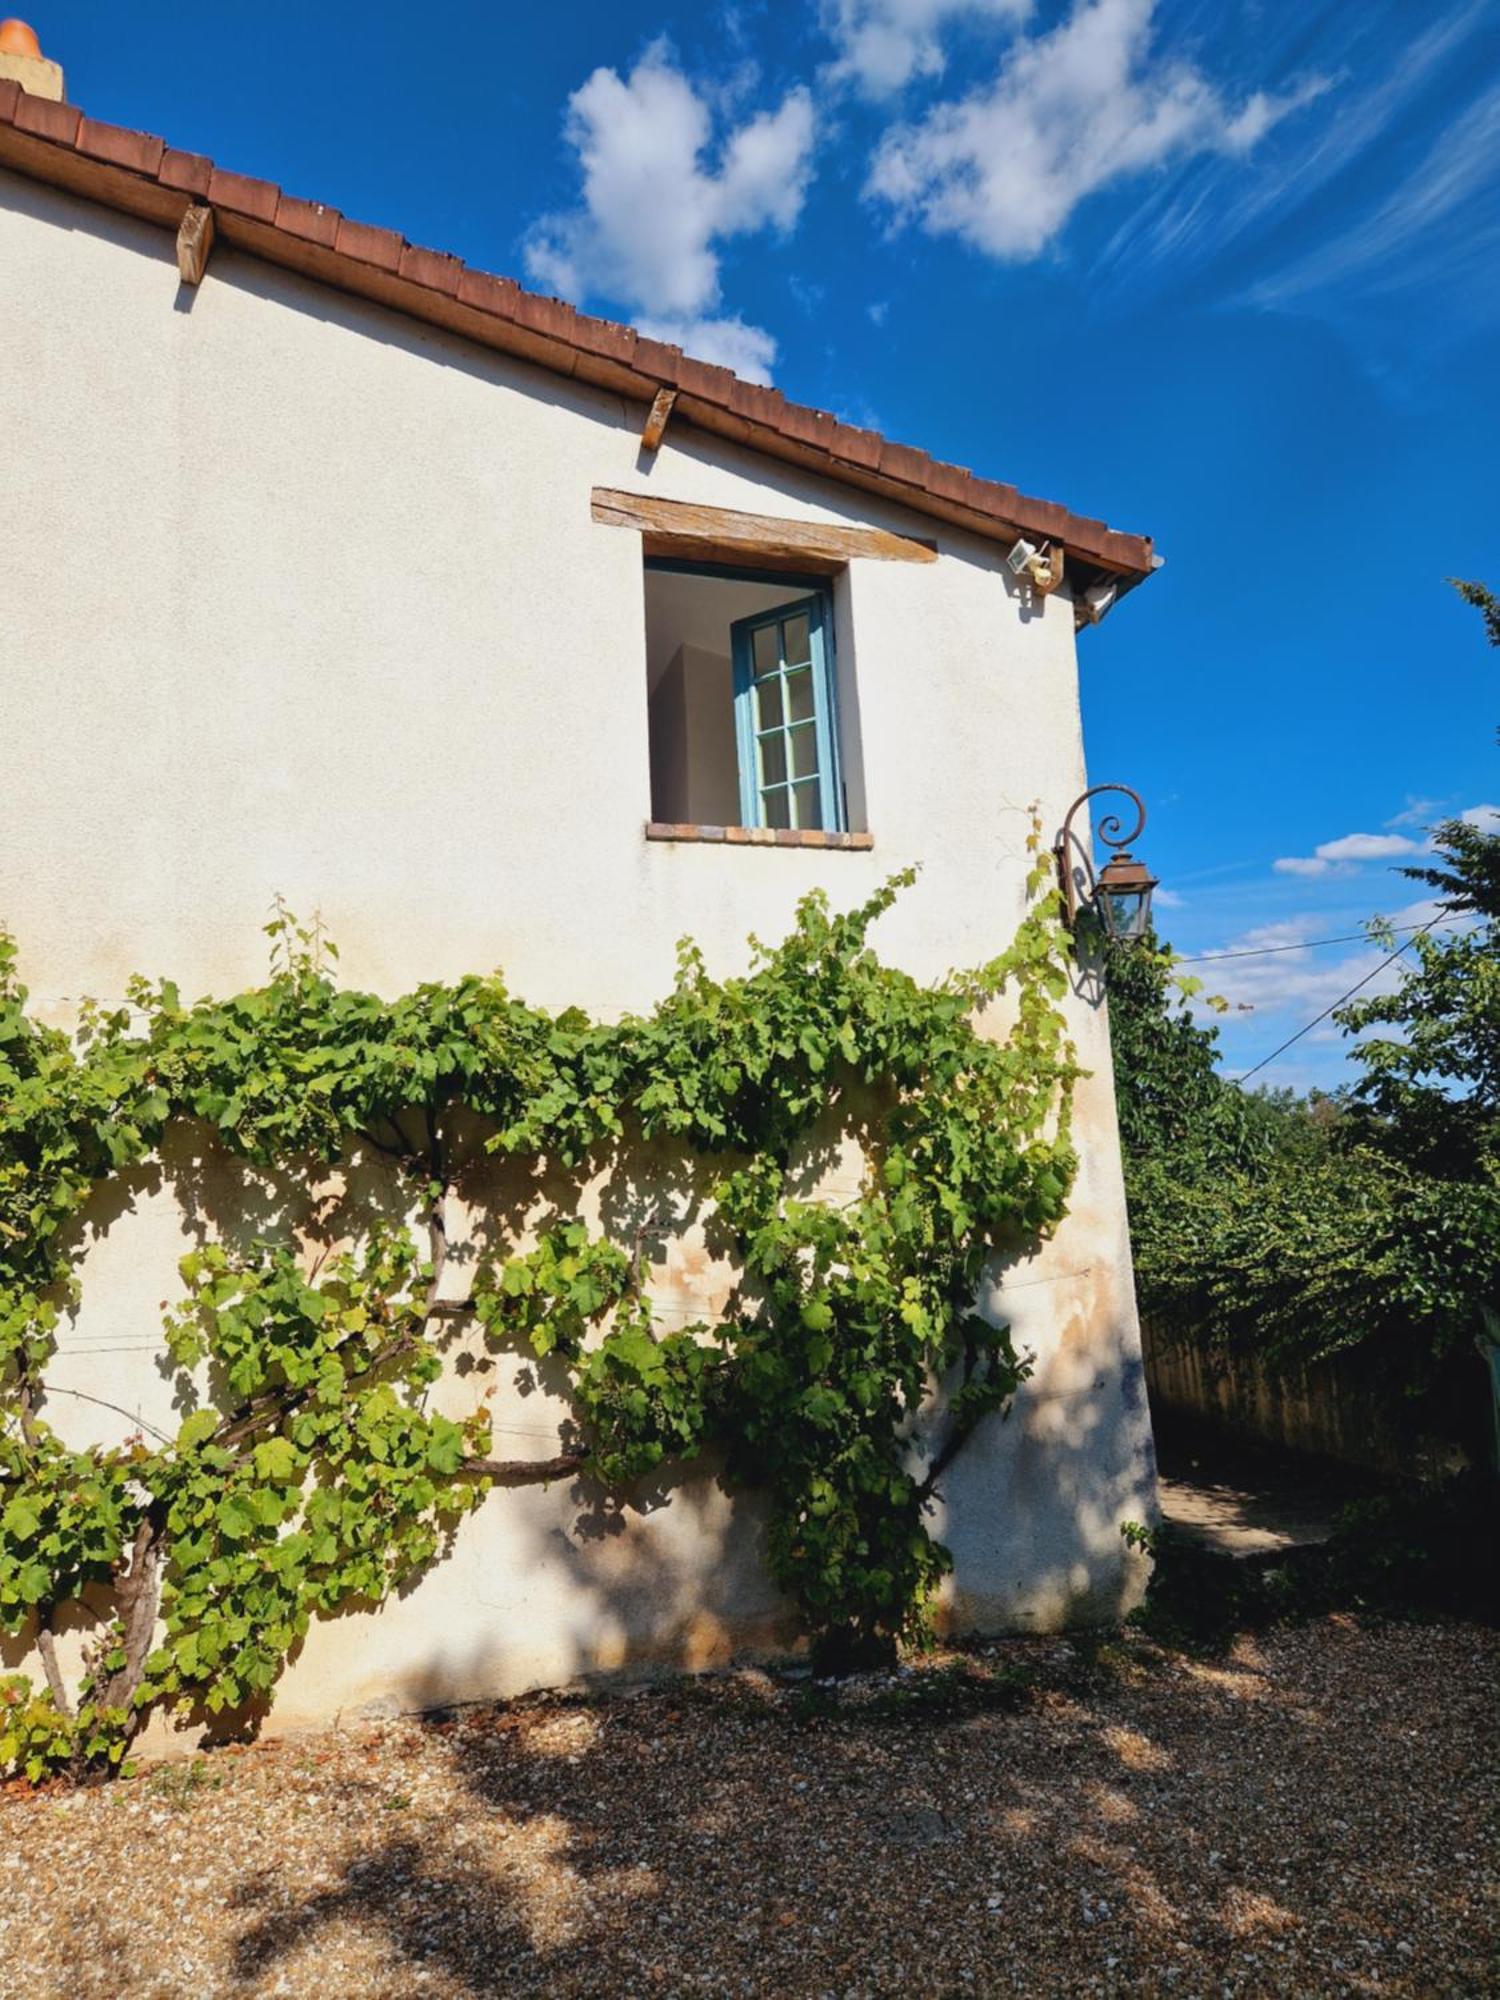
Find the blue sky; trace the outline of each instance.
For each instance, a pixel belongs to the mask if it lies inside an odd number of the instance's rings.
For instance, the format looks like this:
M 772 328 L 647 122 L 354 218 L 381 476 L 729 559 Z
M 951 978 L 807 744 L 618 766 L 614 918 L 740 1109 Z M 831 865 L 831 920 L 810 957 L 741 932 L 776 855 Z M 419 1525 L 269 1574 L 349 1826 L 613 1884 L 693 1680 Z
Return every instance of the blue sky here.
M 696 350 L 772 377 L 787 393 L 1156 539 L 1168 566 L 1080 644 L 1090 772 L 1135 783 L 1152 810 L 1142 850 L 1168 887 L 1164 927 L 1186 956 L 1347 933 L 1371 913 L 1424 914 L 1394 866 L 1420 848 L 1430 818 L 1499 800 L 1500 663 L 1444 576 L 1500 577 L 1500 0 L 863 0 L 772 0 L 718 7 L 576 0 L 564 8 L 224 1 L 189 18 L 165 0 L 36 0 L 29 13 L 77 104 L 601 310 L 658 326 Z M 1248 1068 L 1368 970 L 1382 954 L 1359 943 L 1202 966 L 1229 999 L 1225 1063 Z M 1330 1084 L 1344 1072 L 1340 1040 L 1325 1028 L 1263 1074 L 1269 1083 Z

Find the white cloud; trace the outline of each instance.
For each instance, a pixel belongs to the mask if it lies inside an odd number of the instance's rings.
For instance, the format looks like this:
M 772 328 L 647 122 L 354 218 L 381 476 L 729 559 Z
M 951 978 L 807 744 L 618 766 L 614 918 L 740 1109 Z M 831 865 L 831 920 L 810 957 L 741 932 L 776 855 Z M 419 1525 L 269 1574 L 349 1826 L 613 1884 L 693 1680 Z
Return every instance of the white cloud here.
M 1420 851 L 1420 844 L 1404 836 L 1390 833 L 1378 834 L 1352 833 L 1329 842 L 1320 844 L 1315 851 L 1318 858 L 1336 863 L 1387 859 Z
M 1398 860 L 1432 853 L 1432 839 L 1420 840 L 1389 831 L 1381 833 L 1356 832 L 1319 844 L 1311 856 L 1284 856 L 1273 860 L 1274 872 L 1305 878 L 1352 874 L 1364 862 Z M 1425 825 L 1438 809 L 1439 801 L 1409 798 L 1406 808 L 1386 821 L 1387 829 L 1403 825 Z M 1484 831 L 1500 832 L 1500 806 L 1481 802 L 1451 816 Z
M 1263 1026 L 1272 1021 L 1282 1027 L 1300 1026 L 1339 1001 L 1363 980 L 1373 975 L 1364 993 L 1394 991 L 1402 977 L 1400 961 L 1379 972 L 1387 951 L 1370 946 L 1351 953 L 1287 952 L 1263 959 L 1251 958 L 1203 968 L 1213 975 L 1209 983 L 1235 1010 L 1255 1013 Z M 1316 1038 L 1338 1039 L 1343 1031 L 1330 1019 L 1311 1031 Z
M 1322 875 L 1330 872 L 1332 864 L 1318 857 L 1279 857 L 1272 862 L 1274 870 L 1281 873 L 1310 877 Z
M 865 192 L 890 206 L 898 221 L 915 222 L 933 234 L 950 234 L 1002 259 L 1037 257 L 1060 232 L 1079 203 L 1100 188 L 1193 153 L 1244 155 L 1286 114 L 1327 87 L 1315 78 L 1278 97 L 1259 90 L 1233 106 L 1195 66 L 1152 49 L 1154 0 L 1076 0 L 1070 17 L 1049 33 L 1019 40 L 1008 50 L 992 83 L 961 98 L 939 103 L 917 121 L 892 127 L 875 151 Z
M 1308 878 L 1346 871 L 1361 862 L 1392 859 L 1419 854 L 1425 851 L 1423 844 L 1396 833 L 1369 834 L 1356 832 L 1318 845 L 1311 857 L 1279 857 L 1273 863 L 1274 871 Z
M 627 77 L 601 66 L 570 97 L 565 131 L 582 167 L 581 205 L 537 221 L 523 252 L 530 277 L 577 302 L 594 295 L 619 302 L 660 326 L 671 324 L 707 359 L 734 353 L 764 373 L 776 351 L 772 337 L 740 320 L 714 315 L 721 298 L 720 244 L 728 238 L 765 229 L 790 230 L 798 219 L 812 171 L 815 114 L 808 90 L 794 87 L 774 110 L 758 113 L 725 132 L 712 100 L 679 69 L 666 41 L 649 45 Z
M 1021 22 L 1031 14 L 1034 0 L 822 0 L 821 13 L 824 27 L 839 52 L 828 73 L 832 80 L 852 82 L 866 95 L 875 99 L 895 93 L 916 77 L 935 76 L 944 70 L 943 30 L 962 22 Z
M 698 359 L 729 368 L 746 380 L 768 385 L 778 346 L 772 334 L 735 316 L 672 320 L 638 319 L 638 330 L 649 338 L 678 346 Z

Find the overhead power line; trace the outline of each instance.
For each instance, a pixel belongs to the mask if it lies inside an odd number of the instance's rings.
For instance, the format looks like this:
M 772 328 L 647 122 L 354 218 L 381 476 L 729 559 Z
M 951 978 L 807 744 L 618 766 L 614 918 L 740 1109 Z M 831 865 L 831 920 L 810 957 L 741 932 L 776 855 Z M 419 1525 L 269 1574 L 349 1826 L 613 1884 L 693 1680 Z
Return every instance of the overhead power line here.
M 1306 949 L 1349 942 L 1369 942 L 1368 935 L 1364 932 L 1265 947 L 1231 950 L 1178 959 L 1175 963 L 1187 965 L 1230 959 L 1238 959 Z M 1432 928 L 1438 920 L 1434 919 L 1425 924 L 1391 927 L 1390 934 L 1397 935 Z
M 1242 1086 L 1353 997 L 1399 957 L 1408 947 L 1403 942 L 1345 993 L 1237 1080 Z M 1435 917 L 1427 923 L 1416 928 L 1419 934 L 1429 931 L 1440 921 Z

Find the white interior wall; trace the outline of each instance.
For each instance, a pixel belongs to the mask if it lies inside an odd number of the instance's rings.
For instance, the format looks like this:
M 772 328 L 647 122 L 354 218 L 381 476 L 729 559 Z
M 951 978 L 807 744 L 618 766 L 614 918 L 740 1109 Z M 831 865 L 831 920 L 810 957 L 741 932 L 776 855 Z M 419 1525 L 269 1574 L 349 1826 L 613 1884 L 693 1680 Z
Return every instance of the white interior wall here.
M 720 826 L 740 824 L 742 811 L 730 656 L 680 644 L 650 689 L 649 706 L 653 818 L 670 823 Z

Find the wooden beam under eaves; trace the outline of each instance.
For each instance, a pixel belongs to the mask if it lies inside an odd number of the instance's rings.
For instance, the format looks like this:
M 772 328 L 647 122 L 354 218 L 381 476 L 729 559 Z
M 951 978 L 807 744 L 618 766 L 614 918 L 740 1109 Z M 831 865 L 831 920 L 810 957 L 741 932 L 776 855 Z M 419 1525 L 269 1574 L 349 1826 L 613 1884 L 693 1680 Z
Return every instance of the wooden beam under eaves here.
M 926 563 L 937 560 L 935 543 L 878 529 L 766 516 L 724 508 L 596 487 L 592 493 L 592 519 L 597 523 L 639 530 L 646 555 L 754 566 L 787 566 L 821 574 L 833 574 L 855 558 Z
M 215 238 L 215 221 L 213 208 L 200 204 L 193 204 L 186 209 L 179 225 L 176 242 L 176 254 L 181 283 L 197 286 L 203 277 Z
M 642 451 L 654 453 L 660 445 L 677 397 L 677 390 L 672 387 L 664 386 L 658 389 L 652 402 L 641 436 Z

